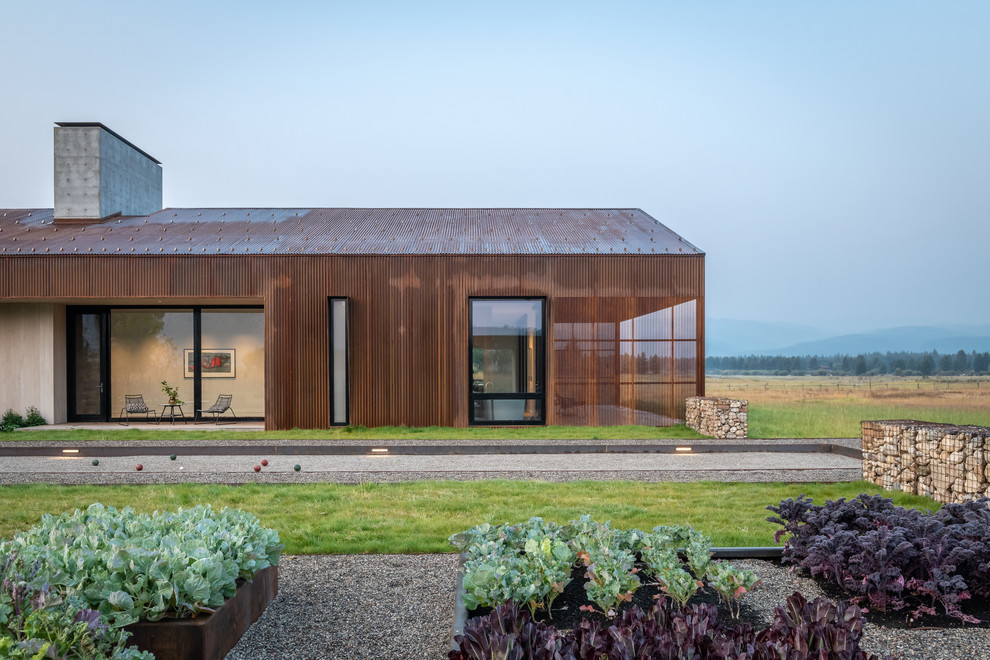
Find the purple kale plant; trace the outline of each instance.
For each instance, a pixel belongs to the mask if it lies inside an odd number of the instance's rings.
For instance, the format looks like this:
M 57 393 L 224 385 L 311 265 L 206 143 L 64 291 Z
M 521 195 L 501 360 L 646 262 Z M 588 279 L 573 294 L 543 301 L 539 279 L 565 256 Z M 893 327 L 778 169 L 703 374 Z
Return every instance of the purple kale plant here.
M 681 606 L 664 596 L 647 612 L 634 607 L 624 611 L 604 630 L 598 621 L 582 619 L 568 631 L 560 631 L 532 620 L 529 613 L 511 601 L 487 614 L 469 620 L 462 635 L 455 637 L 461 650 L 449 652 L 449 660 L 519 660 L 531 658 L 538 660 L 678 660 L 684 658 L 711 660 L 879 660 L 878 656 L 866 654 L 859 646 L 863 625 L 859 608 L 841 603 L 837 606 L 822 598 L 809 602 L 796 592 L 776 611 L 773 625 L 757 633 L 747 624 L 728 626 L 719 621 L 717 609 L 709 604 Z
M 487 615 L 472 618 L 466 623 L 463 633 L 454 638 L 461 650 L 449 652 L 449 660 L 530 660 L 556 660 L 560 659 L 558 634 L 555 629 L 541 622 L 535 622 L 528 611 L 522 609 L 512 600 L 496 607 Z
M 861 611 L 857 606 L 841 602 L 837 605 L 824 598 L 809 601 L 796 591 L 787 600 L 785 604 L 776 608 L 773 624 L 756 636 L 754 660 L 769 660 L 779 658 L 826 658 L 840 660 L 879 660 L 877 655 L 868 655 L 860 648 L 863 626 Z M 886 660 L 893 656 L 885 656 Z
M 781 526 L 774 539 L 787 535 L 782 561 L 804 567 L 814 576 L 836 584 L 850 594 L 852 602 L 884 611 L 908 610 L 911 617 L 916 618 L 941 612 L 965 622 L 978 623 L 978 619 L 963 612 L 962 605 L 973 593 L 983 596 L 990 595 L 990 500 L 984 499 L 964 504 L 949 504 L 934 513 L 896 507 L 888 497 L 862 495 L 852 500 L 841 499 L 818 506 L 802 495 L 767 508 L 776 514 L 766 519 Z

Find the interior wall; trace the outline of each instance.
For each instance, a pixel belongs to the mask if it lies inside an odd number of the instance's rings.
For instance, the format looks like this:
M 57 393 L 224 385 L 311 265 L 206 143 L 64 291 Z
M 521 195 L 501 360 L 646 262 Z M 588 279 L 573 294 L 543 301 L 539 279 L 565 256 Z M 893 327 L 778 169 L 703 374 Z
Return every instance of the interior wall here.
M 0 414 L 9 408 L 23 415 L 29 406 L 36 406 L 49 423 L 66 422 L 65 327 L 65 305 L 47 304 L 12 303 L 0 305 L 0 363 L 4 375 L 0 380 Z
M 212 310 L 204 309 L 202 313 L 202 347 L 204 362 L 208 362 L 210 353 L 217 352 L 230 356 L 230 369 L 226 363 L 214 374 L 204 363 L 202 383 L 202 399 L 203 409 L 210 408 L 221 394 L 232 394 L 231 408 L 238 417 L 264 417 L 264 365 L 265 361 L 264 340 L 264 316 L 262 310 Z

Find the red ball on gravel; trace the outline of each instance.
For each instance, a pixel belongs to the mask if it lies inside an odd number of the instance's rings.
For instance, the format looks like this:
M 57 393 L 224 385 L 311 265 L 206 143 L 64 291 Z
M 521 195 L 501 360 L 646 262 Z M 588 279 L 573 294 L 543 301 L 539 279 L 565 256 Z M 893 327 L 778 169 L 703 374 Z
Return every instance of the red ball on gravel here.
M 253 469 L 254 469 L 255 472 L 260 472 L 261 470 L 261 466 L 259 465 L 255 465 Z
M 136 466 L 136 470 L 138 471 L 142 471 L 143 469 L 143 465 L 141 464 L 137 464 Z
M 263 466 L 267 466 L 269 462 L 268 461 L 267 459 L 263 459 L 261 462 L 262 467 Z

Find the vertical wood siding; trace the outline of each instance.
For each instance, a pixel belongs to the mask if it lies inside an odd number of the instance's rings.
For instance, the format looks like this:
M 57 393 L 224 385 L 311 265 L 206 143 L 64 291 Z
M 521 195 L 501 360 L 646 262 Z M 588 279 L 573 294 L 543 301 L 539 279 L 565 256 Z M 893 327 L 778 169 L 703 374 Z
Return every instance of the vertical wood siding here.
M 543 296 L 547 305 L 547 423 L 584 424 L 616 423 L 593 411 L 575 417 L 560 400 L 579 396 L 592 407 L 600 402 L 618 403 L 621 393 L 614 375 L 599 365 L 575 379 L 576 364 L 558 364 L 554 343 L 555 323 L 600 322 L 627 319 L 687 300 L 696 300 L 696 382 L 661 388 L 665 414 L 682 418 L 684 394 L 704 394 L 704 255 L 599 256 L 595 255 L 363 255 L 219 256 L 30 256 L 0 257 L 0 301 L 53 301 L 75 304 L 163 304 L 192 301 L 208 305 L 211 298 L 263 302 L 265 309 L 265 400 L 267 429 L 328 427 L 331 414 L 329 358 L 328 298 L 350 298 L 350 422 L 362 425 L 468 425 L 469 357 L 468 299 L 472 297 Z

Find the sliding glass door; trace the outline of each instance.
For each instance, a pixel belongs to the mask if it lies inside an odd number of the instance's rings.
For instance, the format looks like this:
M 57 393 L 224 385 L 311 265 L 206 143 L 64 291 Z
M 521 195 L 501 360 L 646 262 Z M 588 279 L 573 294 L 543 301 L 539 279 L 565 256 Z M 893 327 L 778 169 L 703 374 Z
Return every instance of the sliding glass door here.
M 67 311 L 68 331 L 68 413 L 70 421 L 105 421 L 117 416 L 123 407 L 125 395 L 141 395 L 148 407 L 160 411 L 168 400 L 163 393 L 163 381 L 177 390 L 185 416 L 192 420 L 196 411 L 208 408 L 222 395 L 232 395 L 231 408 L 239 419 L 262 419 L 264 415 L 264 314 L 261 308 L 155 307 L 121 307 L 96 308 L 69 307 Z
M 79 309 L 69 314 L 67 319 L 69 333 L 67 349 L 68 403 L 67 409 L 69 421 L 102 421 L 107 419 L 109 394 L 107 335 L 107 314 L 105 310 L 89 310 Z

